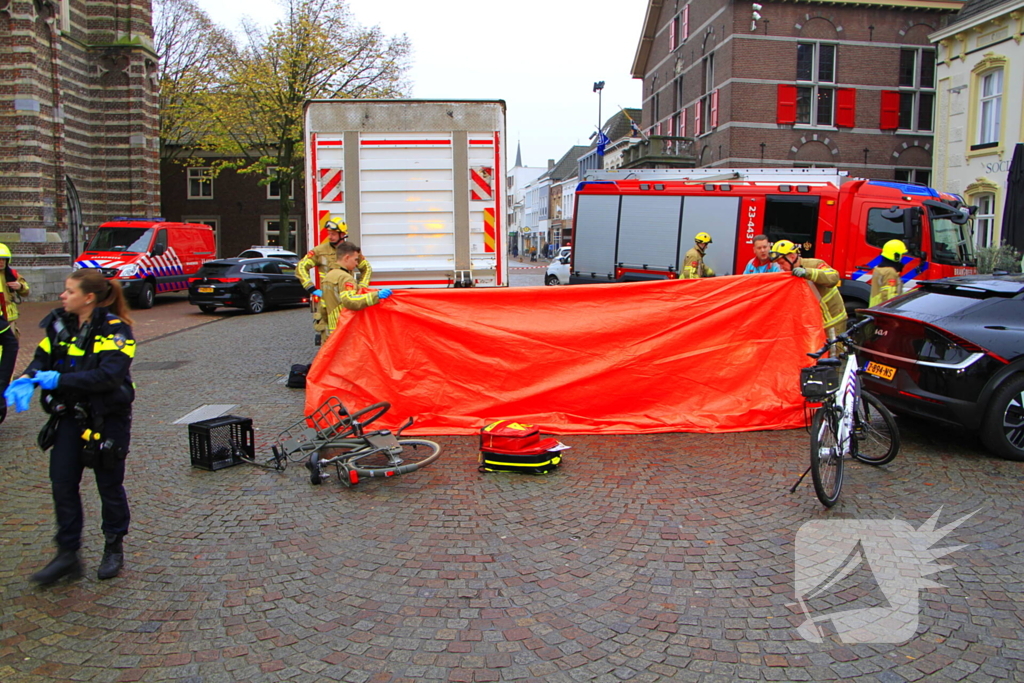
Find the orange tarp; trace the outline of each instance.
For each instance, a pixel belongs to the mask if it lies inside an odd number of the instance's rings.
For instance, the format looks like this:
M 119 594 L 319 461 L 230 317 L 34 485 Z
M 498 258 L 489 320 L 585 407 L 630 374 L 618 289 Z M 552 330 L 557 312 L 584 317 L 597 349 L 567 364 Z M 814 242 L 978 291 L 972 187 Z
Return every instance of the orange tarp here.
M 393 408 L 373 426 L 395 428 L 409 415 L 417 421 L 405 434 L 475 434 L 488 422 L 506 417 L 534 424 L 551 433 L 733 432 L 803 426 L 803 401 L 799 392 L 799 368 L 811 363 L 804 354 L 824 343 L 819 307 L 806 282 L 783 273 L 698 280 L 554 287 L 396 291 L 391 298 L 361 312 L 343 312 L 337 331 L 319 351 L 307 377 L 306 413 L 334 394 L 352 411 L 386 400 Z

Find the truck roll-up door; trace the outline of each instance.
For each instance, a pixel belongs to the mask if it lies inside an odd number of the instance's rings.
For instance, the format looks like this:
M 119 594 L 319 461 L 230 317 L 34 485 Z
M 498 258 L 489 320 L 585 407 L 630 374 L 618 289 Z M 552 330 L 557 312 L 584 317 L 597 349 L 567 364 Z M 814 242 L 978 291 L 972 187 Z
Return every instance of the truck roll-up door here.
M 734 268 L 740 201 L 740 197 L 717 197 L 685 196 L 683 204 L 683 217 L 681 229 L 681 249 L 676 261 L 679 266 L 686 251 L 694 246 L 694 236 L 700 232 L 708 232 L 713 241 L 704 257 L 704 263 L 712 268 L 717 275 L 734 275 Z
M 571 283 L 614 281 L 620 197 L 603 195 L 580 195 L 576 206 Z
M 622 197 L 616 265 L 620 268 L 631 270 L 655 271 L 667 279 L 671 272 L 678 273 L 677 266 L 679 259 L 679 227 L 682 198 L 678 196 L 627 195 Z M 658 278 L 657 274 L 653 274 L 647 279 Z

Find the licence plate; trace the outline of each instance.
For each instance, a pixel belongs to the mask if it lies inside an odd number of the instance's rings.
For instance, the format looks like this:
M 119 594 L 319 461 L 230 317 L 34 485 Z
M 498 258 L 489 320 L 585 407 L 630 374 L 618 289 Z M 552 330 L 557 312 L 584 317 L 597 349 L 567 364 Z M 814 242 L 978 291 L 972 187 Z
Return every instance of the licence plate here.
M 212 287 L 199 287 L 197 291 L 200 293 L 212 293 L 214 292 L 214 288 Z
M 896 373 L 896 368 L 884 365 L 874 362 L 869 362 L 865 370 L 867 374 L 868 374 L 878 377 L 887 381 L 891 381 L 894 377 Z

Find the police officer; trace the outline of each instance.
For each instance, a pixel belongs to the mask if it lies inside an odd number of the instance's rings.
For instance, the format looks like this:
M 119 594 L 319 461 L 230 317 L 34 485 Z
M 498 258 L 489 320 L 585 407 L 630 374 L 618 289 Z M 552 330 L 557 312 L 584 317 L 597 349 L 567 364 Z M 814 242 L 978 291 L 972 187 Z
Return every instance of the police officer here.
M 697 279 L 707 277 L 714 277 L 715 273 L 711 267 L 704 264 L 704 256 L 708 247 L 712 242 L 711 236 L 705 232 L 700 232 L 694 236 L 695 246 L 688 251 L 684 257 L 681 279 Z
M 43 406 L 51 416 L 39 437 L 40 447 L 51 450 L 49 468 L 56 520 L 56 558 L 30 578 L 37 583 L 46 586 L 66 576 L 76 578 L 83 572 L 79 557 L 83 519 L 80 485 L 84 467 L 93 468 L 101 502 L 102 528 L 105 537 L 104 554 L 97 573 L 99 579 L 115 578 L 124 566 L 123 538 L 129 530 L 130 512 L 124 487 L 125 459 L 128 452 L 134 392 L 129 369 L 136 350 L 126 304 L 119 283 L 106 280 L 97 269 L 79 269 L 67 278 L 61 300 L 64 307 L 51 311 L 40 324 L 47 331 L 24 375 L 11 383 L 4 396 L 20 412 L 27 409 L 36 384 L 43 389 Z
M 10 248 L 0 242 L 0 393 L 6 389 L 13 374 L 19 347 L 19 334 L 17 322 L 19 316 L 18 303 L 29 294 L 29 284 L 10 266 L 11 256 Z M 6 402 L 0 402 L 0 424 L 5 420 L 7 410 Z
M 777 262 L 783 271 L 812 282 L 819 298 L 824 330 L 831 340 L 845 331 L 847 316 L 845 305 L 839 291 L 840 276 L 838 272 L 821 259 L 801 258 L 798 247 L 790 240 L 780 240 L 773 245 L 769 255 L 772 261 Z
M 381 300 L 386 299 L 392 295 L 391 289 L 369 290 L 356 279 L 357 265 L 361 256 L 359 247 L 346 241 L 337 246 L 337 260 L 339 267 L 330 271 L 324 278 L 323 284 L 324 290 L 324 313 L 326 321 L 325 339 L 333 333 L 337 326 L 338 318 L 342 309 L 359 310 L 377 304 Z
M 903 266 L 902 259 L 908 250 L 902 240 L 894 239 L 886 242 L 882 249 L 881 256 L 881 262 L 874 269 L 872 273 L 871 290 L 869 306 L 873 307 L 881 304 L 903 293 L 903 282 L 900 276 Z
M 314 329 L 319 342 L 326 328 L 326 317 L 323 313 L 322 290 L 323 278 L 329 272 L 338 267 L 336 252 L 337 246 L 348 239 L 346 222 L 329 220 L 325 225 L 327 236 L 325 240 L 309 251 L 297 265 L 296 271 L 302 285 L 310 295 L 313 305 Z M 359 269 L 361 274 L 359 279 L 362 286 L 368 286 L 372 273 L 372 268 L 366 258 L 360 258 Z M 314 271 L 318 274 L 314 280 Z

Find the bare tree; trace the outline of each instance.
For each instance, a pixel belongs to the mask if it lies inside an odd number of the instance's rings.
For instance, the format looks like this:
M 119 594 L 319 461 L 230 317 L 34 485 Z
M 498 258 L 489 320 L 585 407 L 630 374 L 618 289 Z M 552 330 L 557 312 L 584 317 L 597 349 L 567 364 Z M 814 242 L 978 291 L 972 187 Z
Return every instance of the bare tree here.
M 250 23 L 244 26 L 246 42 L 225 65 L 225 84 L 211 97 L 211 108 L 218 125 L 207 141 L 215 150 L 241 160 L 232 164 L 240 173 L 258 173 L 264 186 L 275 179 L 281 186 L 280 225 L 280 246 L 290 248 L 289 216 L 295 200 L 287 191 L 303 173 L 303 105 L 308 99 L 398 97 L 408 95 L 404 77 L 408 67 L 410 47 L 406 36 L 386 37 L 378 27 L 365 28 L 356 23 L 344 0 L 282 0 L 287 15 L 267 32 Z
M 206 146 L 215 124 L 210 101 L 211 94 L 222 86 L 226 67 L 237 53 L 231 34 L 219 27 L 191 0 L 153 0 L 154 26 L 156 50 L 160 58 L 160 124 L 161 158 L 172 159 Z

